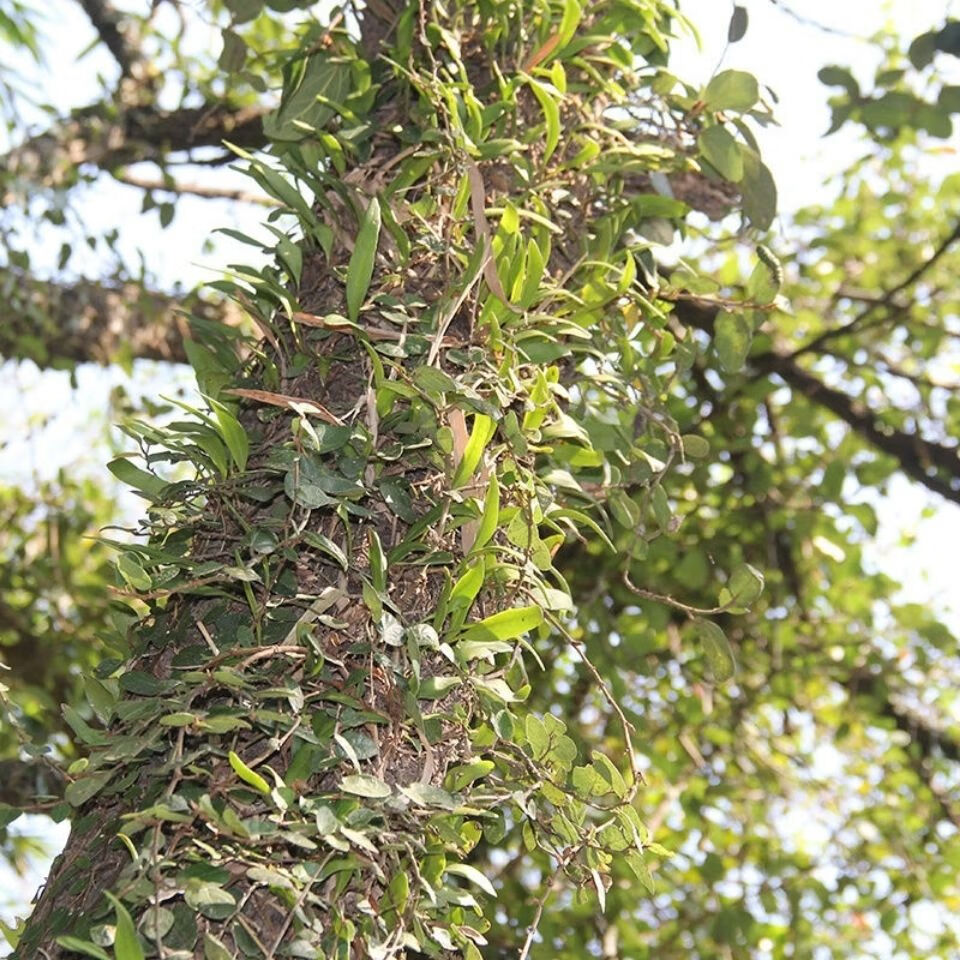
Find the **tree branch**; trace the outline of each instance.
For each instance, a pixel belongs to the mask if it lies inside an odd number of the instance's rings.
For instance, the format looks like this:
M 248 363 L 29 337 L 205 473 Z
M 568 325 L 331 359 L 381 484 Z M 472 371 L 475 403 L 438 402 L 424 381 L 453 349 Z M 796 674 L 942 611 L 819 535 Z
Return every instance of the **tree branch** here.
M 124 15 L 114 7 L 110 0 L 78 0 L 99 36 L 120 67 L 122 77 L 132 77 L 136 67 L 143 61 L 140 52 L 131 42 L 121 26 Z
M 822 352 L 822 348 L 827 342 L 853 332 L 881 308 L 892 306 L 897 295 L 912 286 L 930 269 L 936 264 L 947 251 L 960 237 L 960 221 L 949 235 L 944 238 L 932 254 L 906 277 L 879 297 L 868 302 L 867 306 L 847 322 L 838 327 L 826 330 L 792 352 L 791 356 L 795 358 L 810 352 Z
M 950 448 L 889 427 L 876 418 L 865 406 L 845 392 L 828 386 L 815 376 L 797 364 L 791 357 L 773 353 L 766 355 L 761 366 L 767 372 L 776 373 L 793 388 L 833 413 L 879 450 L 895 458 L 903 472 L 929 489 L 960 505 L 960 459 L 956 448 Z M 942 471 L 947 477 L 940 476 L 934 471 Z
M 266 143 L 261 120 L 268 111 L 267 106 L 257 105 L 240 108 L 219 104 L 165 111 L 152 106 L 131 108 L 112 116 L 109 104 L 99 103 L 76 112 L 49 131 L 29 139 L 0 158 L 0 168 L 6 176 L 27 180 L 30 194 L 39 186 L 48 188 L 67 186 L 77 178 L 79 168 L 88 165 L 107 170 L 137 162 L 161 162 L 169 153 L 221 145 L 224 138 L 242 147 L 255 148 Z M 16 198 L 9 187 L 0 203 L 6 205 Z
M 960 761 L 960 740 L 946 730 L 939 729 L 921 718 L 906 706 L 896 701 L 883 676 L 860 671 L 852 675 L 845 684 L 851 697 L 862 696 L 868 697 L 879 705 L 879 714 L 893 722 L 897 729 L 909 736 L 912 743 L 916 745 L 924 761 L 939 757 L 952 761 Z
M 957 450 L 890 427 L 879 420 L 857 399 L 842 391 L 827 385 L 799 364 L 792 353 L 773 351 L 749 359 L 756 375 L 775 373 L 794 390 L 833 413 L 877 449 L 895 458 L 903 472 L 932 491 L 960 505 L 960 457 Z M 684 324 L 712 333 L 716 309 L 691 301 L 679 301 L 674 306 L 675 313 Z
M 189 184 L 181 183 L 170 178 L 146 178 L 124 172 L 114 172 L 114 178 L 125 184 L 149 191 L 158 191 L 182 195 L 190 195 L 204 198 L 225 199 L 272 207 L 281 206 L 280 202 L 266 195 L 251 193 L 237 189 L 220 188 L 199 184 Z
M 193 294 L 181 297 L 146 290 L 140 285 L 132 282 L 114 285 L 84 280 L 66 286 L 27 277 L 16 271 L 0 272 L 0 291 L 7 300 L 8 319 L 0 325 L 0 356 L 10 359 L 30 359 L 43 368 L 90 362 L 106 365 L 119 356 L 183 363 L 187 360 L 183 344 L 187 326 L 181 311 L 185 310 L 204 319 L 235 325 L 240 322 L 240 312 L 229 303 L 206 301 Z

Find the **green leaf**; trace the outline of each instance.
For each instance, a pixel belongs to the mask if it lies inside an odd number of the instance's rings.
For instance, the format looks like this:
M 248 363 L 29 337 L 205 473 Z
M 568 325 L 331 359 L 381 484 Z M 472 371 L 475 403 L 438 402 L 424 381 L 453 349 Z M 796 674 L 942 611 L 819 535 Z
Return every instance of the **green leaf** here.
M 311 131 L 322 127 L 334 116 L 335 108 L 331 104 L 339 103 L 349 94 L 351 70 L 346 62 L 329 58 L 326 54 L 315 54 L 304 62 L 292 64 L 288 71 L 282 100 L 278 109 L 264 118 L 264 134 L 272 140 L 301 140 L 310 135 Z M 258 2 L 258 12 L 261 6 Z
M 229 29 L 223 29 L 221 33 L 223 44 L 222 50 L 218 59 L 218 67 L 227 73 L 234 73 L 242 69 L 245 62 L 247 51 L 247 44 L 237 33 Z
M 711 79 L 701 97 L 708 109 L 716 111 L 726 110 L 747 111 L 756 104 L 759 98 L 759 89 L 757 80 L 752 74 L 736 70 L 726 70 L 719 73 Z
M 215 414 L 220 433 L 235 464 L 241 472 L 245 470 L 249 453 L 249 440 L 246 431 L 237 419 L 223 403 L 211 398 L 207 399 Z
M 496 425 L 492 419 L 484 414 L 476 413 L 473 418 L 471 433 L 461 459 L 456 468 L 453 480 L 453 488 L 462 487 L 473 475 L 478 466 L 484 450 L 492 437 L 496 429 Z
M 376 799 L 383 799 L 392 795 L 392 788 L 381 779 L 367 774 L 354 774 L 342 778 L 340 785 L 345 792 L 356 795 Z
M 90 726 L 71 705 L 64 705 L 61 709 L 65 720 L 83 743 L 90 745 L 102 745 L 110 741 L 105 731 L 97 730 Z
M 208 932 L 204 933 L 204 960 L 234 960 L 235 956 L 221 941 Z
M 726 179 L 733 182 L 740 182 L 744 173 L 744 162 L 738 143 L 724 126 L 718 124 L 706 128 L 698 137 L 698 145 L 701 153 L 708 162 Z
M 908 58 L 915 69 L 922 70 L 932 62 L 937 50 L 937 31 L 930 31 L 916 37 L 911 43 L 908 49 Z
M 443 371 L 433 366 L 424 365 L 415 368 L 412 375 L 415 383 L 420 389 L 429 394 L 435 395 L 450 392 L 457 392 L 459 388 L 455 380 Z
M 848 69 L 833 65 L 829 65 L 820 69 L 817 75 L 818 79 L 826 86 L 840 86 L 844 88 L 852 100 L 857 100 L 860 96 L 860 89 L 859 84 Z
M 617 489 L 612 492 L 607 501 L 607 505 L 619 525 L 628 530 L 635 530 L 641 519 L 641 510 L 638 504 L 622 489 Z
M 735 4 L 728 27 L 728 42 L 732 44 L 741 40 L 744 36 L 748 27 L 748 12 L 746 8 L 739 4 Z
M 151 500 L 158 499 L 163 491 L 168 485 L 164 480 L 148 472 L 137 467 L 128 459 L 120 456 L 107 464 L 108 470 L 123 483 L 135 489 Z
M 447 692 L 462 683 L 461 677 L 447 675 L 445 676 L 437 675 L 425 679 L 420 685 L 418 695 L 420 699 L 429 700 L 439 699 Z
M 68 803 L 75 807 L 81 806 L 104 788 L 114 775 L 112 768 L 85 775 L 71 783 L 66 787 L 64 795 Z
M 558 144 L 561 130 L 559 105 L 557 101 L 560 96 L 559 91 L 555 91 L 556 97 L 547 86 L 534 79 L 530 78 L 529 83 L 544 113 L 546 125 L 546 139 L 543 158 L 544 162 L 548 161 Z
M 620 798 L 626 796 L 628 789 L 627 784 L 619 770 L 607 756 L 599 751 L 594 751 L 592 755 L 593 764 L 598 773 L 610 786 L 613 792 Z
M 722 595 L 721 604 L 726 605 L 731 605 L 739 609 L 749 608 L 762 594 L 764 587 L 764 577 L 762 573 L 750 564 L 744 563 L 735 569 L 726 588 L 726 594 Z
M 132 554 L 124 552 L 116 559 L 116 566 L 118 571 L 129 586 L 133 589 L 139 591 L 148 591 L 152 585 L 152 581 L 150 577 Z
M 528 714 L 524 721 L 525 733 L 528 743 L 531 748 L 534 759 L 540 759 L 545 755 L 549 747 L 550 739 L 543 721 L 534 714 Z
M 697 435 L 689 434 L 685 434 L 681 438 L 684 454 L 688 457 L 695 459 L 701 459 L 709 455 L 710 451 L 710 443 L 704 438 Z
M 379 200 L 372 196 L 363 216 L 353 252 L 348 265 L 346 287 L 346 296 L 348 316 L 351 320 L 356 321 L 369 288 L 373 273 L 381 226 L 381 212 Z
M 483 510 L 472 547 L 472 551 L 477 551 L 487 544 L 495 532 L 499 521 L 499 484 L 496 474 L 492 472 L 489 478 L 487 490 L 484 496 Z
M 484 584 L 484 574 L 485 566 L 481 557 L 479 562 L 474 563 L 455 583 L 451 591 L 450 598 L 452 606 L 462 608 L 470 606 Z
M 381 594 L 386 591 L 387 583 L 387 562 L 379 536 L 375 530 L 371 528 L 368 532 L 369 566 L 372 584 L 375 590 Z
M 563 13 L 560 25 L 557 31 L 558 41 L 554 52 L 562 51 L 567 46 L 574 35 L 583 15 L 582 4 L 577 0 L 564 0 L 563 7 Z
M 141 696 L 155 696 L 167 691 L 168 683 L 143 670 L 130 670 L 121 675 L 118 682 L 121 690 Z
M 333 541 L 325 535 L 315 531 L 306 531 L 303 535 L 304 542 L 313 547 L 325 553 L 329 556 L 345 571 L 349 568 L 348 560 L 342 549 Z
M 777 257 L 766 247 L 760 244 L 757 249 L 759 261 L 754 268 L 747 283 L 745 293 L 747 298 L 755 303 L 764 305 L 772 303 L 778 294 L 782 285 L 783 275 L 782 268 Z
M 772 175 L 769 170 L 762 162 L 756 152 L 741 145 L 744 167 L 743 177 L 740 182 L 743 212 L 754 228 L 762 232 L 768 230 L 772 224 L 777 212 L 777 188 Z
M 476 780 L 486 776 L 494 770 L 496 765 L 493 760 L 479 759 L 452 769 L 447 776 L 447 785 L 458 792 Z
M 695 622 L 695 627 L 697 632 L 713 678 L 718 682 L 724 682 L 732 678 L 736 672 L 736 663 L 728 640 L 723 630 L 713 621 L 698 618 Z
M 65 935 L 56 937 L 56 943 L 60 946 L 68 950 L 99 960 L 111 960 L 109 954 L 102 948 L 92 943 L 73 936 Z
M 265 795 L 270 795 L 270 788 L 266 780 L 245 764 L 238 754 L 231 750 L 228 755 L 230 765 L 241 780 L 259 792 Z
M 493 897 L 497 896 L 496 891 L 489 879 L 474 866 L 467 864 L 447 864 L 445 872 L 462 877 L 480 888 L 486 893 Z
M 131 916 L 118 898 L 106 890 L 104 894 L 114 908 L 116 919 L 116 926 L 114 944 L 114 950 L 115 960 L 144 960 L 144 952 L 134 926 Z
M 428 807 L 437 807 L 447 810 L 455 810 L 459 805 L 457 798 L 445 790 L 429 784 L 415 782 L 400 788 L 401 792 L 419 806 Z
M 525 606 L 527 607 L 512 608 L 492 615 L 482 620 L 468 625 L 461 636 L 465 639 L 476 640 L 494 639 L 499 640 L 508 640 L 520 637 L 541 625 L 543 621 L 543 612 L 538 606 Z
M 722 366 L 726 372 L 735 373 L 743 368 L 752 342 L 752 331 L 749 323 L 742 313 L 732 313 L 723 310 L 716 316 L 714 332 L 714 344 Z

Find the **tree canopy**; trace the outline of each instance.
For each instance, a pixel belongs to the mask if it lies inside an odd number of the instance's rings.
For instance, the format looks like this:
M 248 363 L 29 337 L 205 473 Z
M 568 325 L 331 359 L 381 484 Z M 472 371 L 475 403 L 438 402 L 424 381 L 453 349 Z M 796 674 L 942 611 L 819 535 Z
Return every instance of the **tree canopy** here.
M 957 264 L 960 174 L 931 175 L 927 157 L 950 144 L 960 103 L 960 21 L 923 24 L 916 36 L 877 35 L 874 77 L 838 63 L 819 72 L 836 131 L 855 132 L 860 146 L 816 206 L 777 217 L 777 172 L 764 161 L 757 132 L 777 120 L 776 79 L 720 66 L 703 86 L 674 73 L 674 38 L 697 27 L 667 0 L 318 4 L 297 0 L 128 3 L 77 0 L 102 69 L 94 99 L 59 110 L 25 83 L 52 35 L 48 11 L 25 0 L 0 0 L 6 152 L 0 169 L 4 369 L 169 364 L 174 397 L 115 394 L 112 477 L 137 492 L 135 508 L 98 479 L 67 470 L 0 488 L 0 706 L 0 841 L 15 868 L 25 850 L 17 819 L 25 810 L 73 821 L 73 834 L 30 921 L 3 927 L 15 956 L 174 957 L 624 957 L 954 956 L 959 945 L 958 642 L 935 608 L 897 601 L 898 584 L 865 559 L 892 479 L 905 476 L 941 511 L 960 503 Z M 165 283 L 123 237 L 137 213 L 104 222 L 88 201 L 109 180 L 141 192 L 160 249 L 192 202 L 244 204 L 264 223 L 224 230 L 245 258 L 200 291 Z M 750 7 L 731 3 L 728 44 L 750 31 Z M 182 392 L 182 363 L 191 366 L 198 389 Z

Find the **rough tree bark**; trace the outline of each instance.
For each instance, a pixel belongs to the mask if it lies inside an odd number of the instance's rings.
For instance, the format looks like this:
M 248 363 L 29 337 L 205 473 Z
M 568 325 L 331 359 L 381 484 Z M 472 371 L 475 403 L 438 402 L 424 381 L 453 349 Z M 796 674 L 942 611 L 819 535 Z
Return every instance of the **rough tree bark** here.
M 193 358 L 211 412 L 164 430 L 136 424 L 148 470 L 122 460 L 114 467 L 149 499 L 148 544 L 127 548 L 117 565 L 141 614 L 89 688 L 97 724 L 76 723 L 90 757 L 68 772 L 74 829 L 46 884 L 14 956 L 60 960 L 114 934 L 116 957 L 401 956 L 410 951 L 476 958 L 488 924 L 475 893 L 491 886 L 463 861 L 485 830 L 494 842 L 511 820 L 575 882 L 604 886 L 616 850 L 642 875 L 649 837 L 632 802 L 640 783 L 622 711 L 626 769 L 599 755 L 575 769 L 577 748 L 558 719 L 524 714 L 531 631 L 584 658 L 582 644 L 561 619 L 572 603 L 551 557 L 566 536 L 602 531 L 589 511 L 610 492 L 638 482 L 665 531 L 670 513 L 658 484 L 683 445 L 659 409 L 654 378 L 669 352 L 645 351 L 668 319 L 646 301 L 631 248 L 647 212 L 629 193 L 638 171 L 692 169 L 685 153 L 643 122 L 628 130 L 605 113 L 617 98 L 656 99 L 629 67 L 638 57 L 662 60 L 670 11 L 613 1 L 589 5 L 529 3 L 369 6 L 360 45 L 341 35 L 306 61 L 320 89 L 333 71 L 351 69 L 361 83 L 321 152 L 312 141 L 278 147 L 284 171 L 314 193 L 312 206 L 274 169 L 254 159 L 251 175 L 299 216 L 303 240 L 278 239 L 276 265 L 223 285 L 265 333 L 242 364 L 212 332 Z M 54 177 L 65 163 L 122 161 L 138 137 L 129 114 L 115 138 L 79 133 L 51 155 L 34 143 L 19 152 L 17 163 L 43 163 Z M 168 460 L 193 463 L 197 479 L 168 483 L 152 470 Z M 595 447 L 591 435 L 616 423 L 626 442 Z M 657 108 L 681 125 L 685 108 L 665 100 Z M 602 374 L 590 390 L 583 369 Z

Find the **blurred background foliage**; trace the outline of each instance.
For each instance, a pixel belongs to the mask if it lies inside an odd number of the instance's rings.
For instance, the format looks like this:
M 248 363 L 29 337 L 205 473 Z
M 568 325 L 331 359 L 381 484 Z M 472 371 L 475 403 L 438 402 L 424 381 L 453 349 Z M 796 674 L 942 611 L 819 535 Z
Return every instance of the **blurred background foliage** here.
M 656 839 L 676 854 L 644 885 L 623 869 L 600 914 L 593 895 L 561 890 L 545 913 L 535 955 L 546 957 L 951 957 L 960 949 L 960 712 L 957 638 L 936 607 L 897 601 L 899 584 L 866 558 L 883 513 L 898 509 L 888 492 L 905 477 L 946 518 L 960 501 L 960 368 L 957 272 L 960 234 L 960 174 L 953 173 L 960 94 L 960 20 L 948 19 L 871 37 L 878 67 L 871 78 L 847 64 L 826 65 L 811 96 L 829 100 L 835 130 L 851 138 L 822 202 L 782 217 L 768 242 L 784 261 L 784 309 L 772 311 L 739 370 L 699 360 L 686 387 L 663 386 L 682 432 L 708 437 L 712 455 L 670 472 L 668 494 L 681 523 L 670 537 L 624 538 L 617 550 L 634 554 L 645 597 L 623 582 L 595 544 L 567 543 L 559 561 L 579 597 L 578 631 L 637 729 L 648 780 L 641 802 Z M 60 786 L 47 758 L 74 755 L 59 703 L 80 704 L 83 670 L 110 652 L 112 560 L 96 534 L 137 514 L 101 469 L 113 441 L 106 424 L 125 415 L 163 416 L 141 397 L 189 392 L 178 307 L 229 320 L 224 305 L 191 291 L 200 275 L 184 262 L 203 253 L 210 226 L 257 223 L 270 201 L 229 170 L 224 138 L 252 150 L 269 147 L 264 118 L 275 102 L 288 52 L 320 42 L 330 6 L 287 0 L 193 3 L 84 0 L 56 5 L 0 0 L 0 113 L 5 129 L 0 175 L 0 344 L 9 417 L 0 454 L 0 679 L 5 721 L 0 730 L 0 843 L 13 871 L 24 869 L 35 846 L 4 805 L 30 801 L 38 813 L 49 807 Z M 493 933 L 488 957 L 515 956 L 550 870 L 511 836 L 476 852 L 510 909 Z M 745 562 L 764 572 L 767 590 L 749 613 L 721 615 L 739 666 L 733 684 L 713 685 L 684 606 L 713 608 L 724 585 L 719 573 Z M 570 658 L 551 656 L 533 691 L 535 709 L 551 710 L 614 756 L 622 745 L 589 675 Z M 727 251 L 710 264 L 718 297 L 740 278 L 746 252 L 739 222 L 692 220 Z M 78 32 L 90 41 L 70 87 L 47 88 L 44 78 Z M 709 357 L 716 316 L 696 301 L 683 301 L 676 313 Z M 774 2 L 784 32 L 797 29 L 797 9 Z M 350 30 L 352 7 L 337 21 Z

